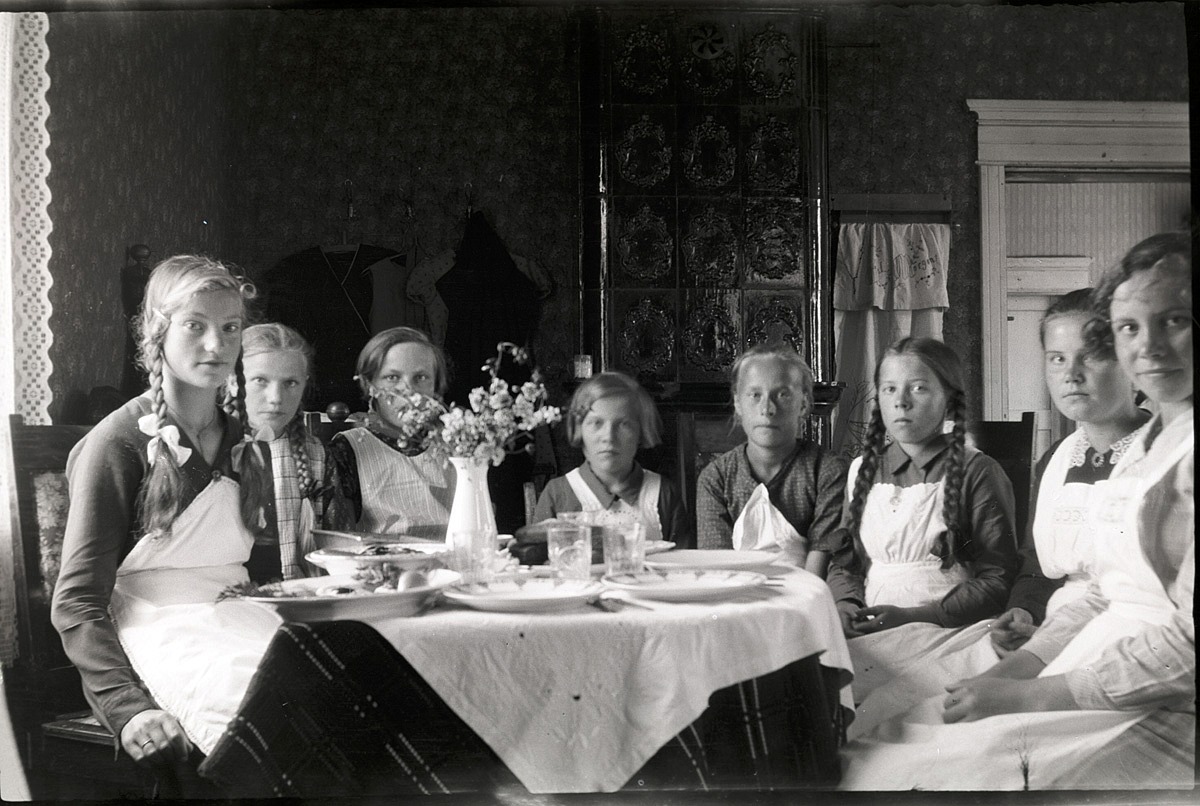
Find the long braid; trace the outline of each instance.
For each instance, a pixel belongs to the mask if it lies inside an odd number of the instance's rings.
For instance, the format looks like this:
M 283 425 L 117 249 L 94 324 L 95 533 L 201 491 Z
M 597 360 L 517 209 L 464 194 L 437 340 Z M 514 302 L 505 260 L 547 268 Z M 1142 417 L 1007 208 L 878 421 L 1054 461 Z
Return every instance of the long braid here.
M 863 448 L 862 461 L 855 481 L 849 509 L 846 527 L 857 542 L 861 519 L 867 497 L 873 484 L 879 461 L 885 447 L 886 431 L 877 399 L 868 426 Z
M 265 516 L 265 506 L 269 495 L 273 495 L 273 489 L 268 490 L 269 474 L 261 453 L 247 445 L 241 456 L 237 470 L 240 480 L 240 509 L 244 524 L 251 532 L 257 532 L 263 527 Z M 245 381 L 242 357 L 239 353 L 234 370 L 236 390 L 227 390 L 225 405 L 227 412 L 232 405 L 233 413 L 244 435 L 249 434 L 249 420 L 245 406 Z
M 953 427 L 949 437 L 949 446 L 943 486 L 943 517 L 946 527 L 945 536 L 939 536 L 933 552 L 942 559 L 942 566 L 945 570 L 972 553 L 971 538 L 962 536 L 961 519 L 965 455 L 965 399 L 961 392 L 953 391 L 947 405 L 947 417 L 953 421 Z
M 307 431 L 304 424 L 303 412 L 298 412 L 297 416 L 287 428 L 290 452 L 296 465 L 299 490 L 302 498 L 309 498 L 315 491 L 316 486 L 310 467 L 306 444 Z
M 183 484 L 181 471 L 171 450 L 164 445 L 157 452 L 155 460 L 139 492 L 138 511 L 143 533 L 155 537 L 165 537 L 170 535 L 172 524 L 182 508 L 181 503 Z M 149 377 L 152 406 L 157 428 L 161 431 L 167 424 L 168 409 L 163 386 L 163 358 L 160 340 L 158 347 L 150 357 Z

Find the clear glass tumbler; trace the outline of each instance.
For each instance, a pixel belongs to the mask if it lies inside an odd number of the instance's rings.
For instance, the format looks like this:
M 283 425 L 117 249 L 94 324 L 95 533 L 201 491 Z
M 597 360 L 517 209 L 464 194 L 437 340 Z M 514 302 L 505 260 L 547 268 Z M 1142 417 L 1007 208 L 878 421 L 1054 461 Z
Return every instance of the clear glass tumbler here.
M 488 582 L 492 577 L 497 550 L 495 537 L 489 532 L 480 530 L 465 530 L 451 532 L 451 555 L 449 559 L 452 569 L 461 573 L 463 583 Z
M 606 573 L 611 575 L 642 572 L 645 560 L 646 531 L 643 523 L 633 523 L 622 525 L 611 525 L 604 527 L 603 538 L 603 550 Z
M 549 563 L 558 577 L 565 579 L 589 580 L 591 575 L 591 556 L 590 531 L 588 527 L 573 524 L 552 526 L 547 534 Z

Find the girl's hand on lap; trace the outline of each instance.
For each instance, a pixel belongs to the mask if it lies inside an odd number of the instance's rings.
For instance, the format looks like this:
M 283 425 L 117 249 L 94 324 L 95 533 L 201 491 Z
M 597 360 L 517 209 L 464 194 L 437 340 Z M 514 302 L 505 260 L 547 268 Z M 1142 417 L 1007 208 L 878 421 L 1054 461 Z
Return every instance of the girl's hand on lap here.
M 1034 624 L 1032 615 L 1026 610 L 1018 607 L 1009 610 L 993 621 L 990 627 L 990 637 L 992 645 L 998 656 L 1002 658 L 1019 648 L 1033 635 L 1037 628 Z
M 868 634 L 882 631 L 906 624 L 913 620 L 906 608 L 888 605 L 879 605 L 859 609 L 853 625 L 859 634 Z
M 1024 704 L 1024 690 L 1028 685 L 1027 681 L 1008 680 L 1000 678 L 992 678 L 987 680 L 971 679 L 947 687 L 948 694 L 943 702 L 943 719 L 945 723 L 969 722 L 1001 714 L 1032 710 Z
M 840 601 L 836 603 L 837 610 L 842 624 L 845 637 L 850 638 L 856 637 L 862 634 L 856 628 L 858 614 L 861 608 L 857 605 L 851 602 L 845 601 Z
M 120 739 L 123 748 L 135 762 L 157 764 L 174 764 L 186 761 L 192 746 L 177 719 L 166 711 L 149 709 L 136 714 L 122 729 Z
M 947 723 L 978 720 L 997 715 L 1030 712 L 1079 710 L 1063 675 L 1032 679 L 993 678 L 969 680 L 947 686 L 947 695 L 943 702 L 943 720 Z

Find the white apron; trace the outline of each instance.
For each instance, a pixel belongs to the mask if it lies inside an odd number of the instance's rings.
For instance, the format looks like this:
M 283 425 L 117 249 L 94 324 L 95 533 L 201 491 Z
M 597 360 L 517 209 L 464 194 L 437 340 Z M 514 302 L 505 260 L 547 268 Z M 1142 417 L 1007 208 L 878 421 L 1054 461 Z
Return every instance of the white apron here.
M 205 754 L 210 753 L 238 706 L 280 620 L 271 610 L 246 601 L 230 600 L 214 603 L 220 592 L 230 585 L 249 581 L 244 563 L 249 557 L 254 538 L 243 526 L 239 508 L 239 485 L 225 476 L 211 482 L 177 518 L 167 538 L 142 538 L 119 566 L 110 606 L 119 638 L 133 668 L 158 706 L 178 718 L 190 740 Z
M 945 725 L 942 720 L 944 693 L 928 698 L 906 714 L 884 721 L 868 734 L 848 744 L 843 752 L 844 772 L 841 788 L 870 790 L 947 789 L 1022 789 L 1026 784 L 1019 759 L 1022 754 L 1029 758 L 1029 788 L 1048 788 L 1083 760 L 1149 715 L 1151 711 L 1060 711 L 1001 715 L 973 722 Z M 1194 448 L 1190 438 L 1143 477 L 1128 476 L 1097 483 L 1087 529 L 1095 545 L 1097 582 L 1109 602 L 1107 609 L 1093 618 L 1038 677 L 1054 676 L 1095 661 L 1119 638 L 1135 635 L 1147 626 L 1166 624 L 1177 609 L 1146 560 L 1138 540 L 1137 515 L 1146 491 Z
M 355 452 L 362 503 L 362 515 L 355 529 L 367 532 L 409 534 L 421 537 L 444 537 L 449 519 L 449 506 L 434 495 L 433 490 L 447 490 L 451 483 L 449 461 L 428 451 L 414 456 L 407 456 L 386 445 L 366 428 L 352 428 L 338 435 L 347 440 Z
M 622 526 L 640 521 L 646 528 L 646 542 L 661 541 L 663 532 L 657 505 L 661 486 L 661 477 L 652 471 L 644 470 L 636 508 L 618 498 L 614 508 L 605 508 L 583 478 L 579 469 L 575 468 L 565 476 L 580 504 L 582 510 L 589 513 L 589 524 L 597 526 Z
M 1078 430 L 1064 440 L 1048 462 L 1039 487 L 1033 533 L 1038 559 L 1044 576 L 1052 579 L 1066 577 L 1064 585 L 1053 594 L 1046 607 L 1046 618 L 1067 603 L 1085 595 L 1094 570 L 1095 547 L 1087 526 L 1088 514 L 1098 485 L 1065 482 L 1078 441 L 1087 439 L 1082 430 Z
M 990 637 L 990 620 L 950 630 L 929 624 L 911 624 L 900 627 L 913 659 L 907 670 L 892 679 L 885 679 L 896 671 L 896 661 L 864 673 L 862 681 L 856 680 L 855 692 L 861 699 L 855 718 L 847 733 L 850 740 L 866 734 L 882 721 L 906 711 L 924 699 L 941 693 L 946 685 L 983 673 L 999 661 Z M 1094 565 L 1095 550 L 1086 523 L 1097 485 L 1064 482 L 1078 442 L 1087 438 L 1078 430 L 1059 445 L 1048 463 L 1039 487 L 1033 534 L 1040 565 L 1047 578 L 1067 577 L 1065 584 L 1048 600 L 1046 615 L 1086 593 Z
M 886 605 L 914 607 L 939 601 L 955 587 L 970 578 L 969 570 L 960 563 L 943 570 L 941 559 L 932 553 L 937 537 L 946 531 L 943 515 L 943 485 L 941 481 L 901 487 L 888 483 L 876 483 L 869 490 L 861 517 L 860 540 L 870 563 L 866 578 L 865 602 L 867 606 Z M 879 686 L 895 678 L 923 654 L 931 650 L 929 625 L 914 623 L 850 639 L 848 643 L 854 668 L 853 692 L 856 702 L 860 702 Z M 848 478 L 856 478 L 860 460 L 854 460 Z
M 771 503 L 766 485 L 760 483 L 755 489 L 733 525 L 731 539 L 734 550 L 752 550 L 779 551 L 786 562 L 804 568 L 808 552 L 808 540 L 800 535 L 788 519 Z

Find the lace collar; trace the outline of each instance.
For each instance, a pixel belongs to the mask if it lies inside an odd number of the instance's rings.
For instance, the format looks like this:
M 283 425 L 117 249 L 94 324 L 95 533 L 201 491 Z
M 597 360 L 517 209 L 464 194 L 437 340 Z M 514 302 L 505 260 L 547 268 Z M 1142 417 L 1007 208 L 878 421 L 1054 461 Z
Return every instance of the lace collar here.
M 1113 443 L 1112 443 L 1107 451 L 1102 453 L 1094 450 L 1089 442 L 1086 432 L 1081 429 L 1078 431 L 1079 437 L 1075 442 L 1070 463 L 1072 467 L 1081 467 L 1090 462 L 1094 467 L 1099 467 L 1106 463 L 1115 466 L 1134 441 L 1139 428 Z M 1092 456 L 1088 457 L 1088 451 L 1092 451 Z

